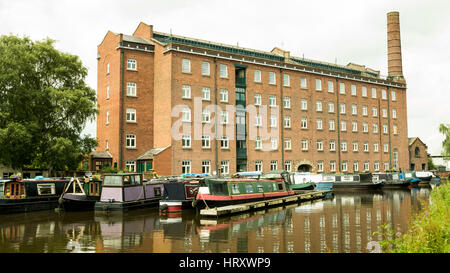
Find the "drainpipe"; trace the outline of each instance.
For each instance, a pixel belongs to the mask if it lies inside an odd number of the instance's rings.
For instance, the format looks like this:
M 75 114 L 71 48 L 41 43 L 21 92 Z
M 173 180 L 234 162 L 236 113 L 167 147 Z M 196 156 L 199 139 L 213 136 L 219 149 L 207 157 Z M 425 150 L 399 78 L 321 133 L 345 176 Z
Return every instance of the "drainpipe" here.
M 124 101 L 123 95 L 124 87 L 123 89 L 124 81 L 124 69 L 123 65 L 124 59 L 124 51 L 122 47 L 120 50 L 120 92 L 119 121 L 119 169 L 123 169 L 123 99 Z
M 218 137 L 217 132 L 218 122 L 217 103 L 218 105 L 217 98 L 217 59 L 218 58 L 214 57 L 214 98 L 215 104 L 214 109 L 215 107 L 215 136 L 214 140 L 215 146 L 214 144 L 215 150 L 214 149 L 215 163 L 215 167 L 216 175 L 220 174 L 219 173 L 218 164 L 218 146 L 217 148 L 218 143 L 217 139 Z
M 337 103 L 336 107 L 337 117 L 337 124 L 336 128 L 338 135 L 338 158 L 338 169 L 340 173 L 341 171 L 341 150 L 340 131 L 340 112 L 339 93 L 339 85 L 338 78 L 336 78 L 336 93 Z
M 390 97 L 389 86 L 387 87 L 387 91 L 388 109 L 388 125 L 389 143 L 389 165 L 392 170 L 392 157 L 391 140 L 391 118 L 390 101 Z
M 383 163 L 383 168 L 384 166 L 383 158 L 384 150 L 384 144 L 382 141 L 382 136 L 383 134 L 382 129 L 383 131 L 381 120 L 382 111 L 381 110 L 381 98 L 378 98 L 378 119 L 378 126 L 379 140 L 380 142 L 379 147 L 380 151 L 380 155 L 379 160 L 380 158 L 380 163 Z M 381 167 L 380 165 L 380 169 L 381 171 Z
M 280 68 L 280 112 L 281 118 L 280 116 L 280 121 L 279 125 L 281 129 L 281 141 L 278 143 L 281 143 L 281 165 L 283 170 L 284 168 L 284 162 L 285 164 L 284 155 L 284 121 L 283 110 L 284 106 L 283 89 L 283 70 L 284 69 Z

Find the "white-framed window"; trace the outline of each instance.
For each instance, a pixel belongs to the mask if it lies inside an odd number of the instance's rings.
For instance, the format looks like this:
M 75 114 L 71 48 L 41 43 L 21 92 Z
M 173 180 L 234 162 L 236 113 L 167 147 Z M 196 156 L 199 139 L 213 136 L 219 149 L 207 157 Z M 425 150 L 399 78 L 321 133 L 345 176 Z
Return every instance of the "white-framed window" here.
M 226 89 L 220 89 L 220 102 L 228 102 L 228 90 Z
M 275 72 L 269 72 L 269 84 L 276 84 L 276 76 Z
M 334 140 L 330 140 L 329 143 L 329 147 L 330 151 L 335 151 L 336 149 L 336 145 Z
M 395 149 L 393 151 L 393 167 L 394 169 L 398 169 L 398 151 L 399 150 Z
M 323 80 L 319 79 L 314 80 L 316 81 L 316 91 L 322 91 L 322 81 Z
M 255 163 L 255 171 L 261 171 L 262 173 L 262 164 L 263 164 L 261 160 L 256 160 Z
M 191 148 L 191 135 L 189 134 L 183 134 L 182 137 L 182 148 Z
M 185 99 L 190 99 L 191 97 L 191 86 L 189 85 L 182 85 L 182 98 Z
M 394 124 L 393 127 L 393 133 L 394 135 L 398 135 L 398 129 L 397 125 Z
M 376 141 L 373 145 L 374 145 L 374 152 L 379 152 L 379 145 Z
M 262 143 L 261 136 L 260 138 L 259 136 L 255 138 L 255 150 L 259 150 L 262 149 Z
M 388 117 L 388 113 L 387 108 L 382 108 L 382 116 L 383 118 L 387 118 Z
M 277 161 L 275 160 L 271 160 L 270 163 L 270 169 L 271 171 L 276 170 L 277 170 Z
M 317 172 L 323 172 L 324 170 L 323 165 L 323 161 L 318 161 L 317 164 Z
M 384 170 L 388 170 L 389 168 L 389 162 L 384 162 Z
M 203 87 L 202 90 L 202 100 L 204 100 L 209 101 L 210 99 L 210 88 L 206 87 Z
M 341 103 L 340 106 L 340 114 L 345 114 L 346 112 L 346 107 L 345 103 Z
M 351 94 L 352 96 L 356 96 L 357 94 L 357 92 L 356 85 L 352 84 L 351 87 Z
M 278 143 L 277 138 L 271 138 L 270 141 L 271 145 L 271 149 L 274 150 L 276 150 L 278 147 Z
M 210 139 L 211 139 L 209 135 L 202 135 L 202 148 L 208 148 L 212 147 L 210 145 L 211 142 Z
M 202 112 L 202 123 L 210 123 L 211 121 L 211 113 L 208 109 L 204 109 Z
M 363 122 L 363 131 L 364 133 L 368 133 L 368 123 L 367 122 Z
M 221 161 L 221 170 L 220 168 L 221 174 L 225 174 L 225 175 L 229 174 L 229 162 L 228 160 L 225 160 Z
M 259 70 L 254 70 L 254 82 L 256 82 L 260 83 L 261 81 L 261 71 Z
M 285 170 L 289 172 L 291 171 L 292 167 L 292 161 L 288 160 L 285 161 L 284 170 Z
M 277 127 L 277 115 L 270 115 L 270 127 Z
M 107 63 L 106 68 L 106 74 L 109 74 L 110 72 L 110 65 L 111 64 Z
M 262 126 L 262 119 L 261 114 L 255 114 L 255 126 L 260 127 L 258 126 Z
M 377 92 L 376 88 L 372 88 L 372 98 L 377 98 Z
M 126 134 L 126 148 L 136 148 L 136 135 L 132 134 Z
M 378 133 L 378 125 L 374 123 L 373 126 L 373 133 Z
M 220 64 L 219 66 L 220 74 L 220 78 L 228 78 L 228 66 L 224 64 Z
M 323 130 L 323 123 L 322 119 L 316 119 L 316 129 L 319 130 Z
M 191 122 L 191 110 L 189 108 L 185 107 L 184 109 L 183 107 L 182 114 L 182 122 Z
M 362 97 L 367 97 L 367 87 L 366 86 L 362 86 Z
M 385 124 L 383 124 L 383 134 L 388 134 L 388 126 Z
M 302 89 L 306 89 L 307 87 L 307 81 L 306 77 L 302 76 L 300 78 L 300 86 Z
M 321 140 L 317 140 L 316 144 L 317 148 L 317 151 L 323 151 L 323 141 Z
M 369 167 L 370 165 L 368 161 L 365 161 L 364 164 L 364 171 L 369 171 Z
M 330 113 L 334 113 L 335 109 L 334 111 L 334 103 L 332 102 L 328 102 L 328 112 Z
M 357 115 L 357 105 L 356 104 L 352 104 L 352 115 Z
M 202 70 L 202 75 L 205 76 L 210 76 L 210 63 L 205 61 L 202 61 L 201 72 Z
M 285 116 L 284 119 L 284 128 L 291 128 L 291 117 L 289 116 Z
M 191 161 L 189 160 L 182 160 L 182 174 L 187 174 L 191 173 Z
M 345 87 L 345 83 L 341 82 L 339 88 L 340 86 L 339 90 L 340 94 L 345 94 L 346 92 Z
M 391 91 L 391 99 L 392 101 L 396 101 L 396 92 L 395 91 Z
M 353 164 L 353 171 L 356 172 L 357 172 L 359 168 L 358 164 L 359 166 L 358 161 L 354 161 Z
M 322 112 L 322 101 L 318 100 L 317 102 L 316 100 L 316 112 Z
M 110 115 L 110 112 L 108 111 L 106 111 L 106 123 L 104 124 L 108 125 L 110 123 L 109 119 Z
M 290 75 L 288 74 L 283 74 L 283 86 L 288 87 L 290 86 Z
M 132 82 L 127 82 L 127 96 L 129 96 L 136 97 L 137 95 L 137 87 L 136 83 Z
M 342 141 L 341 144 L 341 151 L 346 152 L 347 150 L 347 142 L 346 141 Z
M 221 143 L 221 148 L 224 149 L 228 149 L 229 147 L 229 140 L 228 136 L 222 136 L 221 138 L 220 145 Z
M 379 171 L 380 170 L 379 167 L 379 163 L 380 162 L 376 161 L 374 163 L 374 169 L 375 171 Z
M 226 111 L 221 111 L 221 124 L 228 124 L 228 112 Z
M 307 110 L 307 99 L 301 99 L 301 110 Z
M 377 117 L 378 116 L 377 111 L 377 107 L 372 107 L 372 115 L 373 117 Z
M 291 107 L 290 101 L 290 97 L 284 97 L 283 104 L 284 104 L 284 108 L 286 109 L 290 109 Z
M 137 122 L 136 115 L 136 109 L 132 108 L 127 108 L 126 111 L 126 121 L 129 122 Z
M 106 88 L 106 99 L 110 99 L 110 88 L 108 85 Z
M 346 122 L 347 121 L 343 120 L 341 122 L 341 131 L 346 131 Z
M 364 142 L 363 147 L 364 152 L 369 152 L 369 144 L 366 140 L 366 142 Z
M 353 152 L 357 152 L 358 150 L 358 142 L 354 141 L 356 142 L 352 142 L 352 144 Z
M 329 131 L 334 131 L 335 129 L 335 121 L 331 119 L 329 121 Z
M 333 81 L 328 81 L 328 92 L 333 93 L 334 93 L 334 85 Z
M 108 151 L 109 149 L 109 142 L 107 139 L 105 142 L 105 150 Z
M 342 164 L 342 171 L 344 172 L 348 171 L 347 162 L 348 161 L 343 161 Z
M 352 121 L 352 132 L 357 132 L 358 130 L 357 122 L 356 121 Z
M 134 172 L 136 168 L 134 167 L 136 166 L 135 161 L 126 161 L 126 169 L 131 172 Z
M 389 151 L 389 144 L 388 143 L 384 143 L 383 146 L 383 151 L 386 153 L 390 152 Z
M 254 97 L 254 104 L 260 106 L 262 104 L 261 99 L 261 94 L 255 94 Z
M 182 62 L 182 73 L 191 73 L 191 66 L 190 59 L 184 59 L 183 57 Z
M 202 174 L 210 174 L 211 168 L 211 161 L 209 160 L 203 160 L 202 163 Z
M 301 142 L 302 151 L 308 151 L 308 140 L 306 139 L 302 139 Z
M 392 109 L 392 118 L 395 119 L 397 118 L 397 113 L 396 109 Z
M 382 89 L 381 92 L 382 100 L 387 100 L 387 93 L 385 89 Z
M 137 70 L 137 61 L 134 59 L 127 59 L 127 70 Z
M 276 107 L 276 97 L 277 96 L 271 95 L 269 97 L 269 106 L 272 107 Z
M 306 117 L 302 117 L 301 122 L 301 127 L 302 129 L 306 129 L 308 128 L 307 123 L 307 119 Z
M 366 106 L 362 106 L 362 115 L 364 116 L 368 116 L 368 107 Z
M 291 150 L 291 138 L 285 138 L 284 142 L 285 146 L 285 150 Z
M 330 161 L 330 172 L 336 172 L 336 161 Z

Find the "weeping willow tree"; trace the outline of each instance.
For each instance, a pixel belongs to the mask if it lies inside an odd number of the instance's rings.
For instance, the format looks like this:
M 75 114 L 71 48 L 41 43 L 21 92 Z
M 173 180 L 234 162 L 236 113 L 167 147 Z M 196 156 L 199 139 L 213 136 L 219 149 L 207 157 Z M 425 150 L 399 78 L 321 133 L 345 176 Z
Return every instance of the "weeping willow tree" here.
M 445 156 L 450 156 L 450 125 L 442 124 L 440 124 L 439 131 L 440 133 L 444 134 L 445 138 L 443 142 L 442 143 L 442 149 L 443 147 L 442 155 Z

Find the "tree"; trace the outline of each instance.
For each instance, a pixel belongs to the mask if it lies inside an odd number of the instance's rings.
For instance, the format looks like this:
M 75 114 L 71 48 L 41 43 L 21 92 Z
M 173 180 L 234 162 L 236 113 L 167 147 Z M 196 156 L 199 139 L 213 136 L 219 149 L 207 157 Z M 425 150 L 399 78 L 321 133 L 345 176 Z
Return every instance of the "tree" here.
M 445 156 L 450 156 L 450 125 L 440 124 L 439 131 L 440 133 L 444 134 L 445 138 L 443 142 L 442 143 L 443 150 L 442 155 Z
M 12 35 L 8 36 L 2 35 L 0 39 L 0 91 L 0 163 L 20 170 L 25 165 L 33 165 L 37 167 L 46 167 L 50 170 L 64 170 L 73 169 L 96 145 L 96 140 L 88 136 L 80 136 L 87 121 L 94 119 L 97 112 L 96 105 L 96 91 L 85 84 L 87 71 L 77 56 L 61 52 L 55 49 L 53 45 L 55 41 L 48 38 L 41 41 L 32 41 L 28 37 L 20 38 Z

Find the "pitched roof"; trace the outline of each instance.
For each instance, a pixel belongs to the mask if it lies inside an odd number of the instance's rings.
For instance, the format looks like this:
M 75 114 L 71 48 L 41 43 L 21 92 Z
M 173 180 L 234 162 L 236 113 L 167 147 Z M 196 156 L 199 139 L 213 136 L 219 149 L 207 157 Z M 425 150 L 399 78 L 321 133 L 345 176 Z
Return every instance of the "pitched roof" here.
M 426 147 L 428 146 L 422 141 L 421 141 L 419 137 L 411 137 L 413 138 L 408 138 L 408 143 L 410 147 L 413 143 L 414 144 L 415 141 L 418 140 Z
M 153 45 L 155 44 L 143 38 L 135 36 L 129 35 L 127 35 L 123 34 L 123 41 L 126 41 L 136 43 L 151 45 Z
M 137 160 L 146 160 L 153 159 L 154 155 L 157 155 L 171 146 L 166 146 L 168 147 L 158 148 L 153 148 L 149 150 L 137 158 Z
M 91 156 L 95 158 L 111 158 L 112 160 L 112 155 L 107 151 L 93 151 L 90 153 L 90 157 Z

